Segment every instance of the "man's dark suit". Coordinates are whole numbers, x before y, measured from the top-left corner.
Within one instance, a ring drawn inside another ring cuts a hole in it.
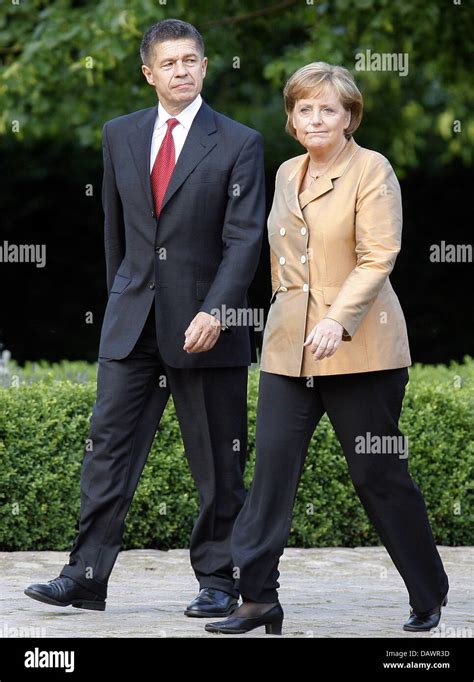
[[[105,216],[105,248],[109,297],[100,340],[97,397],[91,420],[90,439],[93,447],[85,449],[81,481],[81,512],[78,535],[67,565],[60,572],[105,597],[108,579],[121,545],[125,518],[167,400],[172,394],[188,460],[199,494],[201,511],[193,529],[190,548],[191,562],[200,586],[224,590],[236,596],[229,544],[233,522],[246,497],[242,479],[247,443],[246,401],[247,367],[251,359],[250,329],[246,326],[229,326],[209,352],[189,353],[183,350],[185,330],[199,311],[210,313],[214,309],[241,309],[247,306],[246,294],[258,264],[264,225],[265,202],[262,135],[214,111],[203,101],[192,123],[166,192],[159,218],[155,217],[150,182],[150,150],[157,108],[153,107],[111,120],[103,128],[104,175],[102,197]]]
[[[260,134],[214,111],[203,101],[190,129],[164,198],[157,229],[150,186],[149,159],[156,107],[115,119],[104,126],[104,157],[105,171],[103,191],[108,290],[110,294],[104,321],[99,352],[100,357],[121,359],[131,351],[142,329],[152,302],[156,296],[157,335],[159,348],[165,362],[174,367],[208,367],[249,365],[250,359],[249,332],[248,327],[235,327],[223,334],[214,348],[207,353],[189,354],[182,350],[185,330],[197,312],[225,307],[236,309],[245,307],[247,290],[258,264],[264,219],[264,188],[262,139]]]

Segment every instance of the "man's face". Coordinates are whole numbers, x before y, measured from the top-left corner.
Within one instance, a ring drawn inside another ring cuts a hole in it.
[[[148,83],[154,86],[159,100],[169,113],[177,114],[192,102],[201,91],[203,80],[205,76],[208,61],[206,57],[201,59],[197,46],[192,39],[176,39],[155,44],[152,60],[149,65],[142,65],[142,71]]]

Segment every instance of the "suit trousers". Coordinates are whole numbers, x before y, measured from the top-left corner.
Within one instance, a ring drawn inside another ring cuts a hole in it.
[[[234,526],[231,543],[231,549],[238,579],[235,584],[244,598],[259,602],[276,602],[279,572],[278,565],[291,529],[292,515],[298,486],[311,437],[323,414],[327,413],[343,450],[357,495],[408,589],[410,604],[417,611],[427,611],[441,603],[448,590],[448,579],[434,541],[422,495],[409,473],[406,447],[374,447],[361,447],[370,433],[370,443],[389,443],[383,436],[405,439],[398,425],[408,374],[407,368],[351,374],[294,378],[261,371],[256,430],[256,464],[252,485]]]
[[[246,496],[243,478],[247,447],[247,367],[177,369],[164,364],[157,346],[153,305],[140,336],[131,353],[122,360],[98,358],[97,396],[90,423],[89,447],[85,448],[81,474],[81,505],[78,533],[67,564],[60,573],[72,578],[88,589],[106,598],[108,580],[121,546],[125,519],[162,415],[170,395],[173,399],[189,466],[199,493],[200,511],[193,528],[190,543],[190,560],[200,587],[212,587],[236,596],[230,547],[230,537],[233,524]]]

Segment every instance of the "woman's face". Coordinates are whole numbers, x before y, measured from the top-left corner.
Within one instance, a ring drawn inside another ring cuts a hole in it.
[[[299,142],[309,151],[317,151],[329,152],[341,145],[344,138],[344,132],[350,123],[351,115],[343,106],[335,89],[331,86],[327,86],[317,97],[297,100],[292,115],[292,120]]]

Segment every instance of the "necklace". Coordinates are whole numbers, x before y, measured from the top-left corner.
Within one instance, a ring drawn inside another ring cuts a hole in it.
[[[310,165],[308,162],[308,173],[312,179],[312,183],[313,182],[321,176],[319,175],[315,175],[314,177],[311,173],[310,169]]]
[[[345,146],[344,144],[342,148],[337,154],[336,154],[323,173],[320,172],[318,175],[313,176],[310,170],[310,165],[311,161],[309,159],[308,164],[308,166],[307,170],[309,175],[312,179],[311,184],[314,182],[319,178],[326,174],[329,169],[330,169],[334,162],[338,157],[340,153]]]

